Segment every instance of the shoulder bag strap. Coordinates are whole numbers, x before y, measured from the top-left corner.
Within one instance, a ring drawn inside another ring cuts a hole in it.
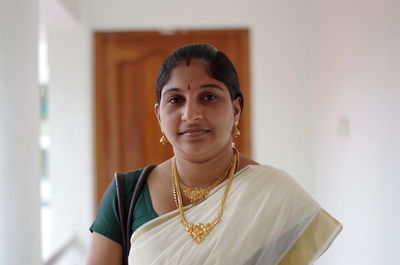
[[[115,181],[116,185],[117,200],[118,204],[118,208],[120,224],[121,233],[122,237],[123,257],[123,263],[124,265],[128,265],[128,261],[127,258],[128,254],[127,250],[126,231],[126,226],[125,226],[127,219],[126,212],[126,208],[125,204],[126,200],[125,190],[124,179],[124,175],[125,174],[116,172],[114,176]]]
[[[149,174],[153,168],[157,166],[158,165],[152,164],[151,164],[144,168],[139,177],[132,195],[129,207],[129,208],[127,220],[126,226],[127,225],[125,230],[126,232],[127,252],[127,256],[129,255],[130,247],[131,246],[130,242],[130,238],[132,234],[134,231],[132,231],[132,227],[134,220],[134,216],[133,214],[136,203],[139,197],[145,183]]]
[[[127,208],[125,204],[126,200],[124,181],[124,174],[120,173],[115,173],[114,179],[115,178],[117,197],[119,214],[121,231],[122,236],[123,258],[123,264],[128,265],[128,257],[130,249],[130,237],[133,232],[132,230],[133,218],[133,212],[137,201],[148,176],[151,171],[156,165],[152,164],[143,169],[137,181],[130,201],[128,215],[127,212]]]

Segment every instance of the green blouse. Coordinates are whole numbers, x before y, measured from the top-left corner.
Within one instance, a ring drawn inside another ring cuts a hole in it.
[[[122,243],[120,224],[118,213],[118,205],[117,200],[115,180],[113,180],[104,194],[98,209],[96,218],[90,228],[91,232],[96,232],[103,235],[120,244]],[[153,208],[147,183],[145,183],[135,206],[133,215],[134,219],[132,227],[134,231],[142,225],[158,216]],[[125,174],[125,188],[127,200],[126,205],[129,205],[133,191],[139,176],[143,169],[139,169],[134,171],[130,171]]]

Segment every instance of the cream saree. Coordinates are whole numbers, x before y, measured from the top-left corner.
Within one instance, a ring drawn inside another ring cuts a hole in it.
[[[277,265],[283,265],[294,264],[299,265],[312,264],[329,246],[341,229],[341,225],[324,211],[292,178],[282,171],[268,166],[259,165],[245,167],[235,175],[225,206],[221,221],[206,237],[200,244],[196,244],[186,232],[180,220],[178,211],[174,211],[159,217],[143,225],[131,236],[131,249],[128,263],[134,265],[151,264],[229,264],[246,265],[250,264]],[[207,223],[215,218],[225,186],[226,181],[214,189],[206,200],[195,206],[187,206],[185,213],[187,220],[192,223]]]

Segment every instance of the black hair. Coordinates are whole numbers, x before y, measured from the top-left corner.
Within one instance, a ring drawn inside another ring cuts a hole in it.
[[[157,102],[160,103],[162,90],[170,78],[172,70],[181,62],[192,59],[192,58],[203,59],[208,63],[208,71],[211,77],[225,84],[229,91],[232,101],[239,97],[241,109],[243,110],[243,95],[240,86],[237,73],[232,63],[224,53],[218,50],[213,45],[199,43],[195,43],[182,46],[174,50],[166,59],[161,66],[158,75],[156,82],[156,90]]]

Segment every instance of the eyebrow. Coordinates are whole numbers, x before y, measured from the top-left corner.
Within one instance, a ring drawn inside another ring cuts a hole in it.
[[[202,85],[198,88],[202,89],[205,88],[216,88],[222,90],[223,90],[223,88],[215,84],[204,84],[206,85]]]
[[[199,89],[212,88],[216,88],[223,91],[224,90],[221,86],[214,84],[204,84],[197,88]],[[182,89],[180,88],[174,87],[170,87],[172,88],[163,89],[162,94],[163,95],[169,92],[178,91],[182,91]]]
[[[171,88],[163,89],[162,91],[162,95],[163,95],[169,92],[176,91],[181,91],[181,89],[180,88],[172,87]]]

